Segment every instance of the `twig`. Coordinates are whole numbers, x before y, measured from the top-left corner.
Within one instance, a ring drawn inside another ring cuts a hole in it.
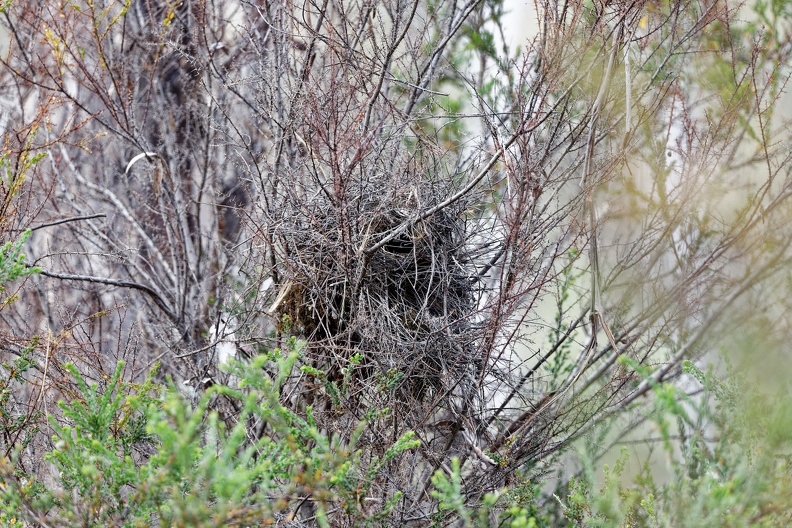
[[[176,315],[163,299],[160,294],[148,286],[134,282],[91,276],[55,273],[43,270],[39,274],[47,277],[65,280],[71,280],[95,283],[140,290],[148,294],[159,308],[162,309],[171,320],[181,327],[181,318]]]
[[[105,218],[107,214],[101,213],[98,214],[81,216],[70,217],[46,223],[30,228],[31,231],[35,231],[41,229],[58,225],[70,222],[93,219],[98,218]]]

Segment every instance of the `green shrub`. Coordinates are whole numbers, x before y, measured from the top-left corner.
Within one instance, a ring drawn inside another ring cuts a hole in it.
[[[387,462],[419,444],[410,433],[395,441],[385,454],[364,467],[356,444],[367,421],[360,422],[354,437],[345,442],[317,430],[309,410],[301,417],[280,404],[280,391],[299,353],[299,344],[293,340],[287,354],[276,351],[255,358],[247,364],[235,363],[229,369],[239,381],[238,387],[214,385],[193,406],[172,385],[165,390],[154,385],[150,376],[142,385],[121,381],[121,362],[103,392],[95,384],[88,385],[75,367],[69,367],[81,394],[61,405],[67,425],[52,420],[55,449],[45,456],[58,470],[57,486],[45,487],[14,474],[7,460],[3,464],[0,509],[6,513],[3,524],[11,527],[23,521],[51,526],[224,526],[265,525],[290,520],[302,504],[309,502],[317,524],[328,527],[327,513],[330,508],[342,508],[351,525],[371,524],[386,518],[399,493],[375,512],[361,508],[370,482]],[[224,397],[240,410],[238,417],[231,421],[208,409],[211,401]],[[274,367],[275,376],[266,374]]]

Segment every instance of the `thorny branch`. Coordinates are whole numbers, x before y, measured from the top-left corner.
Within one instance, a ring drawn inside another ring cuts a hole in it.
[[[557,455],[610,418],[638,412],[651,387],[679,376],[681,360],[699,358],[728,334],[716,330],[748,316],[789,256],[789,136],[770,111],[785,85],[792,45],[740,39],[734,9],[721,2],[537,2],[538,35],[519,54],[503,55],[500,2],[336,1],[312,3],[139,0],[113,26],[69,5],[14,1],[3,17],[13,36],[0,77],[3,169],[1,235],[10,239],[31,228],[24,255],[46,271],[19,282],[18,301],[1,307],[3,350],[22,350],[25,337],[83,320],[68,348],[31,351],[62,370],[59,353],[84,358],[78,367],[99,381],[117,358],[133,359],[132,380],[161,361],[163,375],[181,382],[227,377],[219,363],[284,345],[293,334],[308,342],[281,398],[297,416],[310,407],[318,429],[366,444],[372,462],[407,431],[414,431],[422,447],[390,462],[368,491],[371,504],[387,504],[397,490],[404,496],[386,516],[393,525],[425,524],[437,510],[430,477],[461,459],[463,495],[471,505],[518,474],[541,477],[537,463]],[[308,494],[286,501],[294,525],[308,522],[315,499]],[[232,423],[240,411],[220,398],[211,404]],[[123,289],[125,317],[92,317],[116,309]],[[335,524],[351,523],[339,507],[329,514]],[[358,432],[359,420],[390,410]],[[251,439],[266,433],[266,424],[247,428]],[[39,377],[41,401],[54,397]],[[642,381],[628,362],[651,373]],[[730,58],[713,52],[726,42]]]

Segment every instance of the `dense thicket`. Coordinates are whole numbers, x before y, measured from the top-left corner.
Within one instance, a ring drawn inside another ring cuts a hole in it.
[[[783,118],[773,114],[786,83],[791,50],[786,2],[741,9],[723,1],[538,2],[535,37],[510,50],[502,30],[509,15],[501,1],[324,1],[299,3],[244,0],[12,2],[3,7],[3,23],[10,35],[0,74],[3,137],[0,194],[0,241],[25,241],[4,247],[0,262],[3,374],[2,447],[14,470],[45,483],[52,475],[41,454],[60,449],[51,434],[70,436],[85,391],[154,393],[169,381],[210,420],[199,436],[225,435],[208,416],[245,437],[258,456],[286,456],[290,426],[303,454],[355,452],[353,474],[365,483],[356,499],[338,479],[286,482],[302,472],[296,458],[268,477],[268,514],[291,523],[357,524],[366,516],[396,526],[457,522],[469,508],[488,503],[504,485],[531,491],[576,440],[598,438],[589,456],[597,460],[615,439],[599,428],[614,424],[618,441],[647,419],[660,391],[673,402],[698,384],[666,385],[688,372],[715,383],[690,363],[734,340],[733,328],[752,329],[771,347],[788,335],[790,140]],[[117,420],[109,449],[132,456],[132,472],[157,466],[156,446],[167,444],[163,427],[139,425],[138,438]],[[159,424],[178,404],[153,409],[120,400],[107,413],[135,412],[142,423]],[[256,368],[277,382],[241,387],[251,370],[223,366],[257,357]],[[53,521],[66,511],[62,497],[47,505]],[[216,522],[251,523],[254,510]],[[270,350],[292,351],[295,335],[306,342],[296,357]],[[174,510],[140,510],[164,523]],[[709,425],[694,421],[679,426],[703,435]],[[225,495],[213,487],[201,501],[209,505]],[[244,402],[268,402],[254,412]]]

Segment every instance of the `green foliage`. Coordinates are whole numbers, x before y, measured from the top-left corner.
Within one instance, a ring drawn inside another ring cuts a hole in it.
[[[568,496],[557,499],[562,506],[562,515],[572,526],[591,527],[611,527],[788,526],[791,520],[792,462],[789,456],[789,447],[792,443],[792,414],[789,410],[792,399],[786,389],[770,398],[762,396],[745,379],[733,374],[722,380],[686,361],[684,370],[698,381],[705,391],[695,400],[668,383],[653,386],[654,413],[652,417],[658,430],[671,477],[667,483],[659,485],[650,469],[649,460],[644,461],[637,476],[629,478],[624,471],[630,457],[625,447],[613,468],[604,465],[603,478],[597,478],[590,459],[584,456],[582,474],[570,481]]]
[[[38,338],[34,338],[21,352],[14,360],[0,363],[0,437],[4,439],[3,446],[6,456],[16,449],[23,449],[28,446],[39,429],[39,424],[42,418],[41,413],[37,410],[30,411],[27,407],[21,408],[17,399],[23,387],[29,389],[29,382],[26,377],[26,373],[34,366],[33,353],[38,343]]]
[[[556,390],[563,380],[574,368],[574,364],[569,359],[572,349],[573,341],[563,338],[569,328],[567,321],[569,309],[577,309],[578,301],[574,298],[570,300],[570,296],[574,291],[577,282],[585,272],[576,270],[579,253],[574,250],[570,250],[567,255],[568,260],[556,282],[556,312],[554,324],[549,333],[549,346],[554,347],[557,343],[561,344],[546,364],[546,368],[550,376],[550,390]]]
[[[15,164],[10,163],[7,153],[0,154],[0,186],[5,192],[5,197],[0,203],[0,227],[10,217],[15,213],[13,198],[22,191],[26,171],[31,168],[42,159],[45,153],[41,152],[32,156],[28,150],[23,150]],[[31,234],[31,230],[25,230],[17,241],[8,241],[0,247],[0,292],[4,291],[3,284],[26,276],[41,272],[40,268],[26,266],[24,262],[25,256],[22,252],[22,246]],[[17,296],[12,296],[0,300],[0,309],[15,301]],[[0,13],[7,9],[9,4],[0,7]]]
[[[473,508],[463,494],[464,472],[455,458],[449,472],[438,470],[432,479],[439,510],[435,516],[438,527],[456,519],[465,527],[493,526],[528,527],[560,526],[581,527],[658,527],[743,526],[783,527],[792,522],[792,457],[789,453],[792,437],[792,396],[785,390],[771,398],[761,396],[746,380],[733,374],[724,379],[702,371],[690,362],[685,362],[685,370],[702,385],[703,393],[699,399],[691,398],[670,384],[656,384],[653,388],[653,420],[661,436],[662,453],[668,462],[669,479],[664,483],[655,477],[653,464],[648,458],[640,464],[640,471],[631,477],[627,469],[631,456],[626,447],[622,447],[617,461],[597,471],[587,448],[581,458],[582,468],[579,474],[569,479],[564,494],[549,496],[541,494],[541,486],[530,482],[511,490],[505,488],[486,496]],[[602,438],[590,438],[592,446],[601,445]],[[553,516],[553,504],[560,507]]]
[[[440,512],[449,510],[453,511],[461,518],[469,521],[471,515],[468,509],[465,505],[465,500],[462,494],[462,488],[461,483],[462,479],[459,458],[452,458],[452,470],[450,475],[446,476],[443,471],[439,470],[432,476],[432,483],[436,489],[433,493],[433,496],[438,499]],[[467,527],[470,522],[465,522]]]
[[[451,470],[448,475],[442,469],[435,472],[431,480],[435,488],[431,495],[438,500],[438,511],[435,517],[435,526],[443,526],[455,519],[467,528],[485,528],[491,526],[503,526],[511,528],[535,528],[548,525],[546,519],[540,516],[534,503],[539,491],[538,487],[529,482],[517,487],[513,491],[505,488],[493,493],[486,494],[475,508],[470,508],[463,491],[462,482],[463,478],[459,458],[453,458]]]
[[[33,274],[41,272],[40,268],[34,267],[27,267],[24,262],[25,256],[22,252],[22,246],[29,237],[32,231],[26,230],[16,242],[8,242],[0,248],[0,291],[2,291],[2,284],[8,282]]]
[[[58,486],[45,488],[29,480],[19,479],[5,460],[0,476],[0,510],[9,511],[21,504],[28,505],[27,522],[45,521],[49,526],[210,526],[230,526],[276,522],[294,515],[295,505],[311,499],[318,524],[325,526],[328,508],[340,505],[357,524],[384,520],[400,498],[397,492],[377,511],[364,513],[361,504],[373,480],[388,463],[420,444],[411,433],[405,434],[366,467],[355,447],[370,417],[361,422],[349,442],[329,437],[316,428],[310,407],[302,417],[280,404],[280,392],[298,358],[301,344],[292,339],[287,354],[277,350],[254,358],[249,364],[233,363],[229,370],[239,381],[238,386],[214,385],[193,406],[172,386],[166,391],[154,385],[151,376],[141,385],[122,381],[123,363],[119,363],[113,376],[104,385],[88,384],[74,366],[67,367],[79,389],[79,395],[61,404],[65,424],[52,419],[55,448],[45,457],[58,468]],[[241,409],[238,419],[226,420],[210,408],[219,399],[225,399]]]
[[[341,398],[347,395],[354,371],[363,362],[364,356],[358,353],[353,355],[348,359],[349,363],[342,371],[342,379],[340,383],[332,380],[328,380],[325,372],[309,365],[304,365],[300,367],[301,371],[319,381],[323,386],[332,400],[333,405],[338,409],[341,405]]]
[[[238,384],[213,386],[193,405],[172,386],[166,390],[153,384],[153,373],[142,385],[123,381],[123,362],[105,382],[89,384],[74,366],[66,366],[79,391],[61,406],[63,419],[52,421],[54,449],[45,456],[58,470],[57,486],[47,485],[22,473],[5,457],[0,463],[0,523],[4,526],[23,526],[43,522],[50,526],[151,526],[236,526],[289,520],[304,500],[310,500],[317,525],[329,526],[329,510],[341,508],[354,526],[389,526],[389,513],[399,502],[402,494],[396,489],[375,510],[363,504],[379,474],[420,443],[410,431],[391,444],[382,455],[363,458],[358,445],[369,423],[387,415],[387,409],[365,416],[347,440],[330,436],[317,428],[310,408],[300,415],[282,405],[281,396],[299,357],[302,344],[292,338],[285,352],[277,349],[244,363],[232,363],[229,369]],[[672,479],[658,483],[647,459],[636,476],[629,477],[629,452],[623,448],[616,462],[597,471],[592,456],[582,456],[582,471],[568,481],[565,492],[551,498],[542,493],[542,484],[527,479],[510,488],[503,487],[472,502],[463,489],[467,470],[459,459],[434,474],[429,492],[436,501],[435,525],[454,523],[471,528],[497,525],[519,528],[565,525],[584,527],[788,526],[792,492],[792,457],[788,456],[792,439],[792,398],[786,390],[770,397],[755,390],[743,377],[734,374],[722,379],[686,361],[683,368],[704,390],[694,399],[668,383],[652,385],[652,415]],[[31,366],[35,340],[19,358],[3,366],[8,382],[23,380]],[[237,419],[225,418],[213,410],[219,400],[230,402],[240,411]],[[622,364],[646,380],[652,370],[625,359]],[[591,445],[601,445],[602,437],[591,438]],[[8,391],[0,401],[5,406]]]
[[[45,508],[58,507],[61,518],[69,522],[84,522],[89,525],[97,525],[121,516],[128,505],[123,496],[123,489],[137,487],[142,479],[133,457],[135,451],[147,438],[144,431],[143,404],[155,401],[151,395],[154,388],[149,377],[141,387],[121,382],[123,363],[119,362],[114,375],[101,390],[97,384],[88,385],[72,364],[66,366],[80,389],[80,398],[60,403],[64,416],[70,424],[65,426],[52,419],[55,449],[44,457],[55,464],[59,471],[62,486],[67,493],[44,493],[35,498],[37,504]],[[141,504],[143,515],[151,511]],[[73,502],[72,495],[80,498]]]

